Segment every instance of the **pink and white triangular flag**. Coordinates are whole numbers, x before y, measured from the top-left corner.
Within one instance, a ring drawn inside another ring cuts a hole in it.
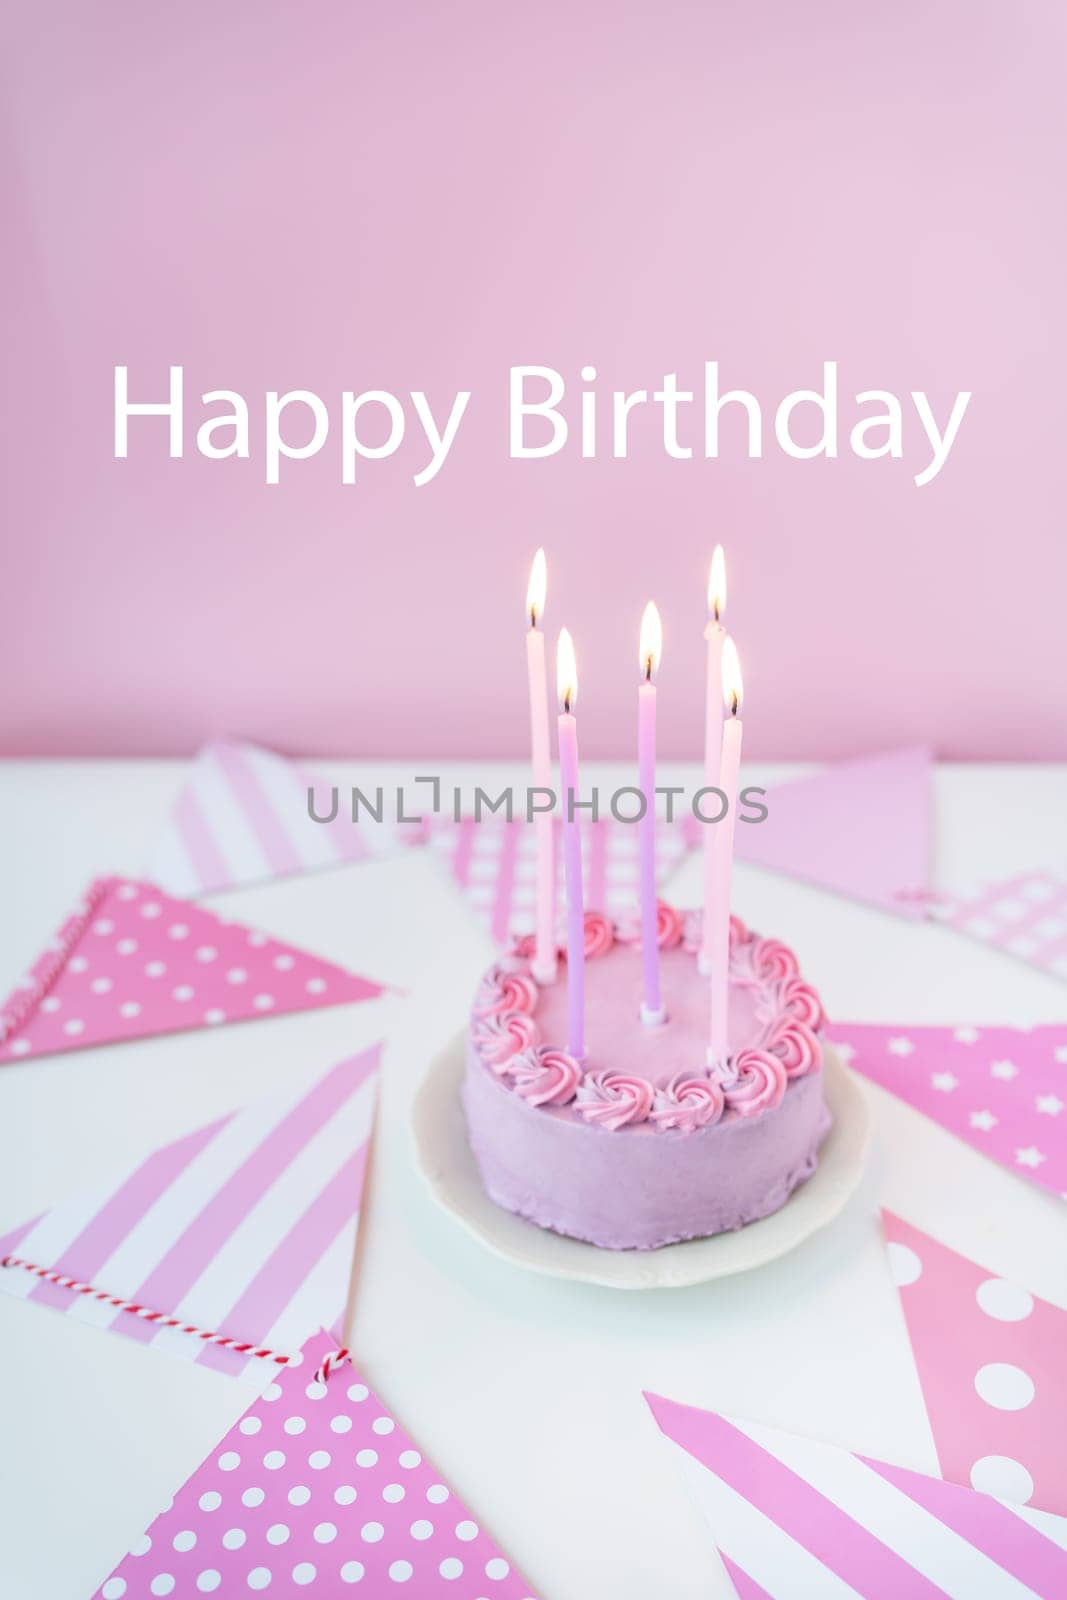
[[[950,1480],[1063,1515],[1067,1513],[1067,1463],[1062,1442],[1067,1435],[1067,1312],[982,1268],[891,1213],[882,1212],[892,1272],[898,1288],[942,1473]]]
[[[831,1031],[835,1045],[855,1069],[921,1111],[984,1154],[1057,1195],[1067,1194],[1067,1026],[1042,1026],[1029,1030],[1001,1027],[892,1026],[834,1022]]]
[[[533,930],[535,922],[536,866],[536,830],[524,821],[467,818],[458,823],[438,819],[431,824],[431,847],[444,863],[476,916],[500,944]],[[581,819],[585,904],[616,918],[638,910],[638,828],[606,818],[593,822]],[[656,879],[662,882],[687,853],[689,845],[681,824],[661,824],[656,835]],[[563,867],[560,826],[557,820],[555,860],[558,880],[558,905],[563,906]]]
[[[372,999],[383,993],[383,986],[272,937],[165,894],[151,884],[116,877],[97,880],[51,944],[0,1009],[0,1063],[107,1043]]]
[[[262,1384],[320,1325],[339,1326],[347,1300],[376,1093],[379,1045],[336,1065],[308,1086],[306,1081],[210,1123],[157,1150],[0,1238],[0,1292],[49,1306],[81,1321]]]
[[[734,842],[739,860],[779,872],[903,916],[916,918],[925,914],[929,893],[931,842],[931,751],[924,747],[909,747],[833,764],[814,774],[771,786],[767,796],[768,816],[762,822],[738,825]],[[703,830],[695,825],[688,830],[693,840]]]
[[[149,877],[173,894],[189,897],[393,853],[425,838],[423,824],[394,823],[384,816],[379,824],[363,811],[358,822],[352,820],[348,792],[337,793],[336,816],[332,816],[333,787],[295,762],[252,744],[226,739],[202,747],[155,844],[149,867]],[[315,817],[332,820],[317,821],[309,814],[308,789],[315,790]]]
[[[1067,1592],[1067,1520],[777,1430],[648,1395],[646,1399],[662,1432],[675,1448],[679,1467],[721,1553],[748,1583],[737,1585],[742,1600],[856,1600],[978,1600],[1040,1600]]]
[[[338,1355],[334,1340],[321,1332],[304,1346],[299,1365],[287,1366],[218,1444],[97,1590],[93,1600],[200,1600],[211,1593],[226,1598],[260,1592],[287,1597],[305,1593],[328,1600],[351,1592],[381,1600],[393,1594],[438,1600],[532,1600],[532,1589],[352,1366],[336,1365],[320,1379],[323,1362]]]
[[[1045,871],[1035,871],[1009,879],[996,881],[968,895],[938,896],[930,908],[930,916],[955,930],[1060,978],[1067,978],[1067,876]]]

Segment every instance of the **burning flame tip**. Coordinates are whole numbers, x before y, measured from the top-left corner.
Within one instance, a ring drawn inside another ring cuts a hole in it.
[[[645,607],[641,622],[639,646],[639,664],[642,675],[649,682],[658,668],[662,654],[662,625],[658,609],[653,601],[649,601]]]
[[[540,546],[534,556],[531,567],[526,599],[526,614],[533,627],[543,614],[547,590],[547,566],[544,548]]]

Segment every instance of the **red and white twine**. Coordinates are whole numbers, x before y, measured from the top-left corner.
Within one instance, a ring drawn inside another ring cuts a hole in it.
[[[172,1329],[201,1342],[279,1366],[298,1365],[300,1358],[216,1332],[206,1330],[177,1317],[108,1292],[92,1284],[21,1258],[9,1255],[0,1259],[0,1269],[21,1269],[44,1281],[78,1295],[83,1295],[162,1328]],[[92,882],[84,898],[25,987],[17,991],[5,1011],[0,1014],[0,1044],[7,1042],[36,1010],[63,969],[115,879],[108,876]],[[315,1382],[324,1382],[331,1372],[349,1360],[348,1348],[341,1347],[327,1353],[315,1374]]]
[[[45,1282],[111,1306],[162,1328],[173,1329],[207,1344],[282,1366],[298,1364],[298,1358],[216,1332],[209,1331],[165,1313],[113,1294],[68,1275],[21,1258],[10,1255],[0,1259],[0,1268],[15,1268],[25,1270]],[[327,1354],[315,1374],[315,1381],[324,1383],[330,1372],[350,1359],[347,1348],[340,1348]]]
[[[72,953],[108,891],[116,881],[112,876],[95,880],[90,886],[83,900],[64,926],[61,932],[24,987],[17,990],[0,1018],[0,1044],[6,1043],[11,1037],[36,1011],[41,1002],[64,969]]]

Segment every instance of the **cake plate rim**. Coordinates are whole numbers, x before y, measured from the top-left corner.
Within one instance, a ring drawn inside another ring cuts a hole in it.
[[[817,1168],[776,1213],[729,1233],[663,1246],[652,1251],[612,1250],[555,1234],[502,1209],[485,1194],[467,1138],[459,1091],[465,1067],[465,1034],[459,1033],[436,1055],[420,1082],[413,1101],[410,1121],[418,1168],[436,1203],[491,1253],[525,1269],[544,1275],[619,1289],[682,1288],[751,1270],[786,1255],[841,1213],[862,1179],[871,1138],[870,1106],[856,1078],[833,1047],[824,1041],[824,1085],[833,1123],[821,1147]]]

